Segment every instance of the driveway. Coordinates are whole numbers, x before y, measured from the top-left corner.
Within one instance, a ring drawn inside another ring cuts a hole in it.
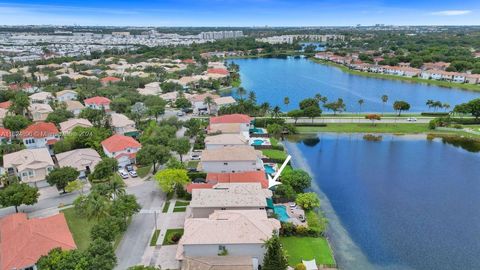
[[[149,245],[150,237],[155,225],[155,216],[154,212],[161,213],[162,211],[162,206],[165,199],[165,195],[158,188],[155,181],[147,181],[143,184],[134,186],[128,188],[127,193],[136,195],[138,202],[141,204],[142,208],[141,212],[133,216],[132,220],[119,245],[116,250],[116,252],[118,263],[115,269],[124,270],[131,266],[140,264],[145,250]]]

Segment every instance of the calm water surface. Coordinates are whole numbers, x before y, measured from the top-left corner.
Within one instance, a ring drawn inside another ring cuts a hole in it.
[[[338,262],[342,269],[480,269],[480,153],[469,152],[463,149],[443,142],[437,139],[432,141],[426,140],[424,136],[405,136],[383,135],[379,141],[365,140],[363,135],[322,134],[313,139],[295,142],[287,142],[286,145],[293,158],[294,165],[308,169],[314,176],[316,185],[315,189],[322,199],[322,204],[330,223],[330,234]]]
[[[392,106],[394,100],[405,100],[411,104],[411,111],[415,112],[428,111],[425,102],[429,99],[438,100],[452,106],[476,98],[480,97],[480,93],[470,92],[457,89],[452,89],[392,80],[385,80],[348,74],[335,67],[317,64],[307,59],[293,59],[261,58],[257,59],[237,59],[232,61],[240,66],[240,72],[243,88],[257,92],[257,103],[268,102],[274,106],[279,105],[284,110],[289,110],[297,107],[299,101],[305,98],[314,96],[316,93],[320,93],[332,101],[342,97],[347,105],[347,110],[351,112],[358,112],[360,108],[358,104],[358,99],[364,99],[365,103],[362,106],[361,110],[365,112],[379,112],[384,110],[381,100],[383,94],[388,95],[390,100],[385,107],[385,111],[393,111]],[[285,106],[283,100],[287,95],[290,99],[290,105]]]

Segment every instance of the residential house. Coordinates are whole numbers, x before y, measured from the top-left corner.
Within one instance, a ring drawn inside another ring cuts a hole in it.
[[[223,147],[232,146],[249,146],[249,140],[247,139],[242,135],[237,133],[238,134],[222,134],[210,136],[207,136],[204,141],[205,143],[205,149],[212,150],[210,149],[215,149]]]
[[[158,95],[162,93],[161,87],[159,82],[154,82],[146,84],[145,84],[144,88],[137,88],[137,91],[142,95]]]
[[[211,129],[215,129],[215,126],[221,124],[239,124],[240,126],[240,133],[244,135],[247,138],[249,138],[249,133],[251,128],[253,128],[252,122],[253,120],[254,119],[249,116],[244,114],[232,114],[228,115],[224,115],[210,118],[210,124],[208,128],[209,130]]]
[[[54,111],[53,110],[50,105],[41,103],[34,103],[29,105],[28,109],[31,117],[34,122],[45,121],[50,113]]]
[[[221,97],[214,99],[214,104],[212,107],[212,113],[216,114],[222,107],[235,104],[237,103],[235,99],[231,96],[224,96],[226,97]]]
[[[4,109],[8,110],[11,105],[11,101],[4,101],[6,102],[1,102],[0,105],[0,109]]]
[[[116,83],[121,81],[121,79],[116,77],[110,76],[100,79],[100,83],[104,86],[106,86],[110,84]]]
[[[51,93],[42,91],[43,92],[38,92],[31,95],[29,97],[31,103],[45,104],[49,104],[49,102],[53,100],[53,96]]]
[[[450,65],[450,63],[442,62],[432,62],[430,63],[424,63],[422,67],[423,70],[440,70],[445,71]]]
[[[66,104],[66,110],[72,112],[76,118],[77,117],[80,113],[85,107],[83,104],[78,101],[74,100],[67,100],[63,102]]]
[[[0,108],[0,126],[3,126],[3,120],[8,114],[9,113],[8,109],[6,109]]]
[[[9,144],[11,142],[12,136],[12,132],[8,129],[1,127],[0,128],[0,144]]]
[[[189,258],[204,257],[218,258],[220,256],[224,256],[226,261],[229,257],[246,256],[252,258],[253,269],[257,270],[259,265],[263,264],[263,258],[265,251],[264,242],[280,229],[280,222],[276,219],[267,217],[266,211],[262,210],[217,210],[207,217],[203,218],[189,218],[185,220],[184,227],[184,233],[179,242],[175,259],[183,261]],[[228,267],[223,269],[237,269]]]
[[[211,269],[218,270],[250,270],[255,269],[255,266],[258,265],[258,261],[248,256],[213,256],[209,257],[205,256],[197,256],[193,257],[185,257],[182,262],[182,270],[207,270]]]
[[[55,124],[51,123],[42,122],[38,122],[30,125],[25,129],[21,131],[21,138],[24,144],[28,149],[39,148],[51,148],[51,146],[59,140],[60,136],[59,132]]]
[[[8,175],[15,175],[19,177],[21,181],[34,186],[43,187],[47,187],[46,177],[50,171],[54,169],[54,163],[50,154],[47,148],[39,148],[35,149],[26,149],[16,152],[3,155],[3,166]]]
[[[63,90],[56,93],[56,97],[57,101],[62,102],[76,100],[78,96],[77,92],[72,90],[70,90],[66,89],[68,90]]]
[[[96,97],[89,98],[84,100],[85,106],[85,107],[93,109],[95,109],[109,111],[110,109],[109,105],[110,107],[111,100],[105,97],[96,96]]]
[[[97,164],[101,161],[100,155],[93,149],[87,148],[82,149],[77,149],[62,153],[56,155],[58,162],[59,167],[72,167],[80,172],[79,178],[84,178],[88,176],[95,168]]]
[[[60,213],[47,217],[29,219],[27,214],[21,213],[11,214],[0,219],[0,270],[9,270],[13,269],[20,270],[32,270],[37,269],[36,264],[40,257],[48,254],[52,249],[59,248],[63,250],[72,250],[77,248],[63,213]]]
[[[122,114],[117,113],[113,113],[110,115],[111,119],[111,125],[113,129],[115,134],[130,136],[134,137],[138,135],[138,131],[135,127],[135,122],[131,120],[126,116]]]
[[[70,119],[66,121],[59,123],[60,129],[63,134],[67,134],[71,132],[72,132],[73,129],[77,127],[84,127],[88,128],[89,127],[93,127],[93,124],[87,119],[79,118],[77,119]]]
[[[207,149],[203,151],[200,164],[202,170],[208,173],[211,172],[223,173],[234,172],[240,172],[262,170],[264,169],[261,152],[250,146],[244,147],[225,147],[213,149]]]
[[[268,180],[264,171],[250,171],[248,172],[226,173],[208,173],[206,176],[205,183],[189,183],[186,187],[187,192],[191,193],[193,189],[206,188],[210,188],[214,187],[217,183],[260,183],[263,189],[268,188]]]
[[[135,163],[136,158],[136,154],[141,148],[141,144],[133,138],[122,135],[116,134],[112,136],[101,142],[105,155],[111,158],[116,158],[120,166],[125,166],[130,164]]]

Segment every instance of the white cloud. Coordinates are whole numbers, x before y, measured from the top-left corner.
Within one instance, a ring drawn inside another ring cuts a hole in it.
[[[446,10],[442,11],[432,12],[431,15],[444,16],[456,16],[469,14],[473,11],[469,10]]]

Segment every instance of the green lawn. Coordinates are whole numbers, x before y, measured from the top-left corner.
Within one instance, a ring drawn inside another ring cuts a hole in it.
[[[91,220],[78,216],[73,208],[69,208],[61,211],[64,213],[69,228],[73,236],[75,242],[79,250],[86,250],[91,242],[90,237],[90,231],[93,226],[97,223],[94,219]]]
[[[305,213],[306,220],[309,227],[316,228],[322,231],[325,231],[326,229],[326,224],[327,222],[325,218],[323,218],[313,210],[310,210]]]
[[[167,213],[168,209],[170,205],[170,203],[168,200],[164,205],[163,210],[162,208],[162,213]]]
[[[278,139],[271,137],[269,139],[271,143],[272,146],[277,146],[278,144]]]
[[[269,158],[281,160],[283,159],[283,160],[287,158],[287,156],[286,152],[278,150],[267,149],[263,149],[265,150],[262,150],[263,155],[267,156]]]
[[[172,245],[176,244],[171,241],[171,237],[176,233],[181,233],[179,234],[183,235],[184,229],[182,228],[180,229],[168,229],[165,235],[164,242],[163,240],[163,245]]]
[[[141,167],[137,169],[137,173],[140,178],[143,178],[147,176],[150,172],[152,168],[152,165],[147,166]]]
[[[323,127],[297,127],[298,132],[303,133],[331,132],[352,133],[397,133],[401,134],[420,133],[425,133],[431,131],[428,127],[428,124],[418,123],[402,123],[398,124],[388,123],[378,123],[374,126],[369,123],[330,123]]]
[[[190,202],[186,201],[179,201],[177,200],[175,204],[175,207],[184,207],[188,206]]]
[[[189,161],[187,164],[187,168],[197,168],[197,167],[199,163],[199,161],[197,160],[191,160],[193,161]]]
[[[310,260],[315,259],[318,264],[336,264],[331,250],[326,239],[321,237],[317,238],[311,237],[297,237],[294,236],[290,237],[280,237],[281,242],[287,253],[288,257],[288,262],[290,266],[294,266],[303,261],[301,260]]]
[[[160,232],[160,230],[155,230],[154,234],[153,234],[150,242],[150,246],[156,246],[156,243],[158,239]]]

